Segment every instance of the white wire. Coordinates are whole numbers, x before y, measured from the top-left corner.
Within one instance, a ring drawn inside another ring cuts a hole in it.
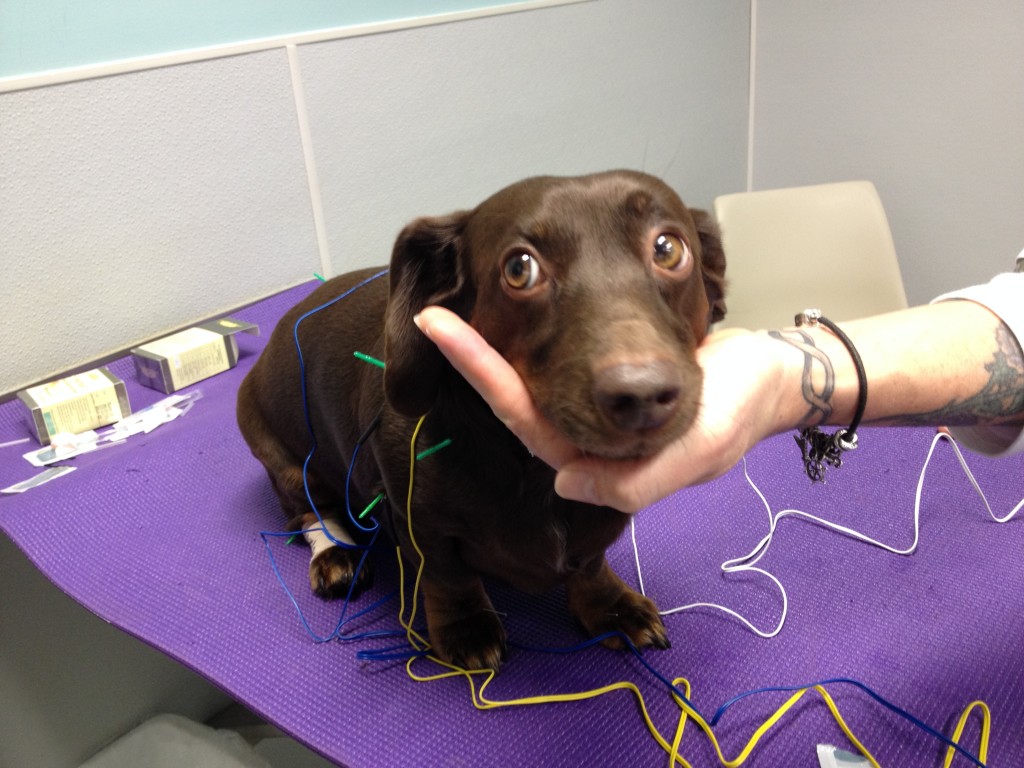
[[[968,479],[983,502],[987,510],[989,515],[995,522],[1000,524],[1008,522],[1024,507],[1024,498],[1022,498],[1012,510],[1004,516],[1000,517],[995,514],[968,465],[957,443],[951,436],[946,433],[939,433],[932,445],[940,438],[945,438],[952,446],[959,462]]]
[[[784,625],[788,610],[788,595],[782,583],[770,572],[754,566],[767,552],[780,520],[785,517],[796,517],[898,555],[908,555],[914,552],[918,545],[920,533],[920,509],[925,475],[936,446],[940,440],[946,440],[953,448],[960,465],[969,481],[984,504],[990,517],[997,523],[1007,523],[1024,507],[1024,498],[1003,518],[996,515],[970,469],[955,440],[947,432],[938,432],[932,440],[921,470],[916,488],[913,518],[914,524],[913,542],[905,550],[893,547],[852,529],[796,509],[787,509],[773,515],[768,501],[749,475],[745,457],[742,462],[745,480],[759,497],[769,516],[769,530],[748,555],[724,561],[720,567],[724,573],[754,572],[769,578],[778,588],[782,601],[781,613],[777,626],[771,631],[760,630],[751,621],[732,609],[715,603],[697,602],[660,611],[660,615],[666,616],[698,608],[709,608],[723,612],[738,620],[754,633],[763,638],[771,638],[778,634]],[[631,520],[631,535],[640,593],[646,595],[636,535],[635,515]]]

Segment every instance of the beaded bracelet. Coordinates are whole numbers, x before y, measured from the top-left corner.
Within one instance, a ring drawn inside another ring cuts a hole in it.
[[[837,468],[842,465],[842,453],[856,449],[857,445],[856,431],[864,414],[867,400],[867,379],[862,359],[850,339],[835,323],[824,317],[818,309],[807,309],[795,316],[796,327],[822,325],[834,334],[844,345],[850,353],[857,373],[859,392],[855,413],[848,428],[841,428],[830,434],[824,433],[816,426],[805,427],[795,439],[800,447],[806,473],[812,482],[825,482],[825,472],[828,465]]]

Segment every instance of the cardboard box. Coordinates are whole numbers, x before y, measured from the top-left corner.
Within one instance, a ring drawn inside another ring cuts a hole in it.
[[[238,360],[238,349],[235,334],[242,332],[259,334],[259,328],[254,324],[227,318],[221,318],[179,332],[135,348],[131,350],[139,379],[142,384],[169,394],[234,367]]]
[[[32,428],[41,445],[50,444],[54,435],[62,432],[79,433],[114,423],[131,414],[131,409],[125,383],[106,368],[102,367],[22,390],[17,397],[28,407]]]

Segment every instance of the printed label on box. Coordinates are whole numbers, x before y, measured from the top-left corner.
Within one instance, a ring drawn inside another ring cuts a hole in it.
[[[51,435],[61,432],[78,433],[115,422],[130,414],[123,383],[104,368],[88,371],[23,390],[19,396],[30,410],[40,443],[46,443]]]
[[[147,344],[139,348],[146,352],[164,357],[168,360],[170,375],[174,391],[226,370],[231,367],[227,354],[223,335],[197,327],[188,329]]]

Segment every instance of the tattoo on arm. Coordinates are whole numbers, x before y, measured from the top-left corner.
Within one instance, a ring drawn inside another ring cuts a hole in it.
[[[975,393],[962,399],[955,398],[943,407],[926,413],[906,414],[886,418],[884,422],[911,425],[936,425],[965,426],[987,423],[1018,421],[1024,416],[1024,355],[1016,338],[1005,325],[1000,325],[995,332],[995,351],[990,362],[983,364],[989,375],[988,381]]]
[[[1024,354],[1018,341],[1005,325],[1000,325],[995,332],[993,357],[983,366],[989,375],[987,382],[974,394],[961,398],[955,398],[941,408],[921,413],[894,414],[870,423],[915,426],[967,426],[981,423],[1020,422],[1024,419]],[[828,356],[816,346],[812,337],[801,329],[769,330],[770,337],[789,344],[803,354],[804,361],[801,382],[802,395],[809,408],[797,428],[824,424],[833,412],[832,398],[835,390],[835,375],[832,363]]]
[[[816,346],[812,337],[801,329],[783,330],[772,330],[768,332],[771,337],[789,344],[801,352],[804,358],[801,386],[802,394],[808,406],[808,411],[797,426],[801,428],[825,423],[832,413],[833,409],[831,401],[835,388],[835,378],[834,369],[830,359]]]

